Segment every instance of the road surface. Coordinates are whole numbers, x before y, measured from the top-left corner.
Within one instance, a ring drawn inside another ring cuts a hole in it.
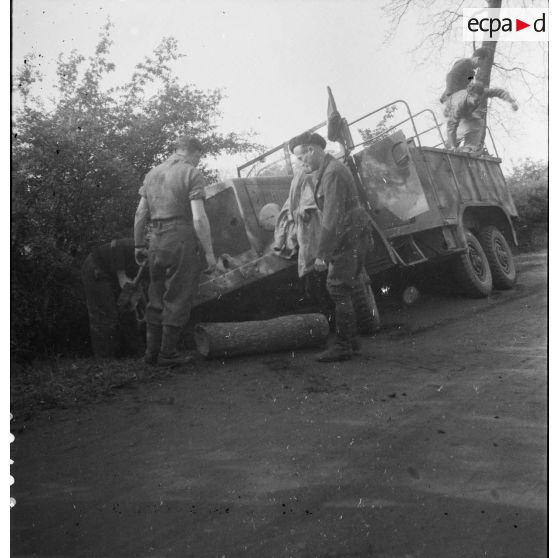
[[[349,363],[315,364],[313,350],[200,363],[198,368],[160,380],[138,383],[109,402],[43,414],[18,435],[12,449],[15,505],[11,512],[12,556],[168,557],[280,557],[469,558],[473,557],[534,558],[547,556],[547,254],[529,254],[518,257],[519,277],[516,288],[479,301],[457,298],[433,287],[412,307],[384,304],[384,330],[363,342],[363,354]]]

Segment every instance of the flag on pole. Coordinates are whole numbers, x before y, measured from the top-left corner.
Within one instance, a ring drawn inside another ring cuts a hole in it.
[[[332,92],[329,86],[327,86],[328,96],[327,121],[327,136],[330,141],[342,141],[342,118],[336,106]]]

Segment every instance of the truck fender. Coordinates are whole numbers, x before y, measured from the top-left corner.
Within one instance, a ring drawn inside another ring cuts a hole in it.
[[[465,231],[468,230],[478,233],[482,227],[490,225],[496,226],[516,246],[518,245],[517,237],[511,216],[503,207],[487,203],[477,203],[465,204],[461,205],[459,210],[457,228],[457,234],[462,243],[466,244]]]

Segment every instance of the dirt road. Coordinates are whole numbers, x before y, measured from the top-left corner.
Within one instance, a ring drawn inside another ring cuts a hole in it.
[[[477,557],[532,558],[546,556],[547,317],[546,300],[546,254],[519,256],[519,280],[515,291],[497,292],[487,300],[466,300],[430,291],[410,308],[384,304],[384,331],[364,341],[363,354],[353,361],[335,364],[315,364],[313,351],[260,356],[201,364],[198,368],[160,380],[141,383],[109,402],[42,415],[17,437],[12,450],[15,506],[12,510],[12,550],[14,556],[284,557],[465,558]]]

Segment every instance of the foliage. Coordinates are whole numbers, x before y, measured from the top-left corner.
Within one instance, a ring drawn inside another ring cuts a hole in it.
[[[514,167],[510,175],[506,177],[507,184],[511,192],[520,217],[525,223],[547,223],[548,219],[548,201],[549,197],[548,190],[548,162],[536,161],[527,159],[519,165]]]
[[[358,130],[364,142],[374,142],[379,141],[386,137],[389,133],[393,133],[393,130],[389,130],[391,126],[389,126],[391,120],[393,119],[398,108],[397,105],[389,105],[384,111],[381,118],[374,129],[368,128],[358,129]]]
[[[73,258],[63,250],[49,237],[38,232],[28,236],[28,241],[21,251],[12,245],[11,260],[11,290],[12,312],[11,347],[15,357],[29,359],[41,352],[57,352],[71,347],[75,351],[83,351],[87,346],[88,335],[86,310],[82,298],[82,290],[79,271]]]
[[[174,38],[164,38],[152,55],[138,64],[129,82],[109,89],[102,87],[107,77],[116,68],[109,59],[111,22],[103,28],[94,54],[87,58],[75,51],[58,57],[56,95],[48,109],[41,99],[33,95],[34,86],[42,80],[36,56],[29,55],[17,71],[14,81],[21,100],[13,114],[12,169],[12,346],[18,355],[63,350],[72,344],[65,331],[83,333],[85,312],[79,279],[79,267],[93,243],[109,241],[123,231],[130,235],[141,181],[147,171],[170,154],[177,136],[188,133],[200,139],[209,155],[248,151],[256,147],[249,137],[219,133],[215,124],[223,94],[220,90],[201,91],[190,84],[182,85],[171,69],[172,62],[182,57]],[[217,174],[201,165],[201,169],[210,179]]]

